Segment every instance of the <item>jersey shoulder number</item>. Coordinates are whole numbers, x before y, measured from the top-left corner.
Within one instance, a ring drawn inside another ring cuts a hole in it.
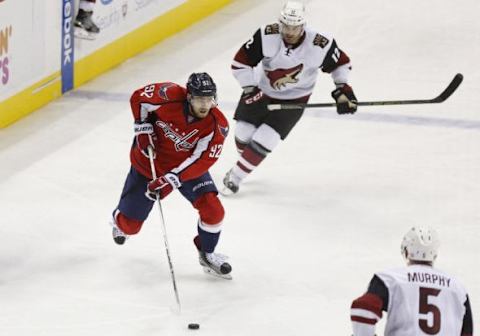
[[[155,90],[155,84],[151,84],[146,86],[142,89],[139,90],[141,91],[139,95],[142,97],[146,97],[146,98],[150,99],[153,97]]]
[[[264,34],[267,35],[279,34],[280,32],[279,24],[277,23],[272,24],[266,25],[265,29],[264,30]]]
[[[157,97],[161,98],[165,102],[179,99],[181,95],[182,91],[181,87],[174,83],[168,82],[164,82],[166,83],[162,83],[152,84],[148,85],[139,90],[140,91],[139,95],[148,99],[157,99]]]
[[[329,43],[330,42],[329,39],[322,35],[318,33],[317,33],[313,41],[313,44],[322,48],[325,48]]]

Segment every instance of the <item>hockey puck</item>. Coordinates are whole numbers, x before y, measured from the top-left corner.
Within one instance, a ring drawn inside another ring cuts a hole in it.
[[[188,324],[188,329],[195,330],[199,329],[200,327],[200,325],[196,323],[192,323]]]

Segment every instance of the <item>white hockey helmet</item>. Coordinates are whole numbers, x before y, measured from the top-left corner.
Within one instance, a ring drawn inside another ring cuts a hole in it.
[[[293,26],[297,26],[305,24],[306,20],[305,19],[305,6],[303,3],[296,1],[287,1],[283,7],[280,13],[279,21],[286,25]]]
[[[436,258],[438,253],[439,241],[438,235],[436,231],[430,228],[422,227],[412,227],[405,235],[401,244],[401,253],[407,260],[418,261],[433,262]]]

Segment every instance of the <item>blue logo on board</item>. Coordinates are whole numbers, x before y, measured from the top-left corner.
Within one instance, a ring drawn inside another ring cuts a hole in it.
[[[62,13],[62,28],[61,61],[62,94],[63,93],[73,89],[74,47],[73,34],[73,5],[72,0],[63,0]]]

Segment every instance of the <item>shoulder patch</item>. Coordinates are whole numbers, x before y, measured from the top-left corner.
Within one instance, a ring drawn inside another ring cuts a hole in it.
[[[325,37],[320,34],[317,33],[313,41],[313,44],[322,48],[326,48],[324,47],[327,46],[330,41]]]
[[[171,98],[168,94],[168,89],[173,87],[177,86],[176,84],[172,83],[163,83],[163,84],[159,86],[158,94],[162,99],[166,100],[170,100]]]
[[[229,128],[228,126],[224,127],[223,127],[219,125],[218,126],[219,130],[223,137],[226,138],[229,132]]]
[[[280,32],[279,24],[277,23],[273,23],[275,24],[270,24],[265,27],[265,32],[264,30],[265,35],[277,34],[281,33]]]

